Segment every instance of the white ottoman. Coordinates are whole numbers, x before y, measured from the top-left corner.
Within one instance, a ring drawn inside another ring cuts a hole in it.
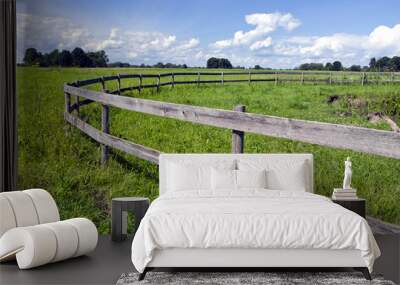
[[[47,191],[40,189],[31,189],[31,190],[0,193],[0,212],[1,216],[0,227],[0,261],[4,261],[16,258],[18,265],[20,269],[26,269],[53,262],[59,261],[89,253],[96,248],[98,237],[97,229],[91,221],[85,218],[78,218],[60,221],[57,207],[52,197]]]

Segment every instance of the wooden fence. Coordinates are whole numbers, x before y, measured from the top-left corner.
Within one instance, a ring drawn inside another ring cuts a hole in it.
[[[195,106],[163,102],[116,95],[123,92],[120,80],[129,76],[122,76],[112,76],[78,82],[64,85],[65,101],[65,120],[83,132],[102,145],[102,164],[107,161],[109,154],[109,147],[114,148],[148,161],[158,164],[159,151],[122,139],[110,134],[109,121],[110,106],[123,109],[142,113],[216,127],[232,129],[232,153],[242,153],[244,149],[244,136],[246,132],[280,138],[284,138],[313,144],[357,151],[400,159],[400,132],[386,131],[350,126],[301,120],[249,113],[245,113],[245,106],[236,106],[233,111]],[[79,107],[95,102],[102,104],[101,131],[79,118]],[[83,88],[81,86],[101,82],[103,91],[94,91]],[[117,80],[118,89],[114,91],[106,91],[105,81]],[[76,98],[75,103],[70,102],[72,96]],[[128,75],[134,77],[138,75]]]
[[[277,85],[280,83],[289,82],[302,84],[306,83],[339,84],[361,84],[359,85],[386,83],[400,83],[400,72],[311,72],[289,71],[263,71],[255,72],[250,71],[246,72],[181,72],[157,74],[121,74],[85,80],[76,82],[74,86],[84,86],[97,83],[101,83],[104,89],[105,83],[108,81],[116,80],[119,87],[110,94],[120,94],[126,91],[138,90],[140,94],[142,89],[149,88],[156,88],[158,92],[161,87],[169,85],[173,87],[182,84],[194,84],[198,85],[203,84],[218,83],[222,84],[229,83],[234,83],[271,82]],[[122,87],[121,81],[125,79],[132,79],[137,78],[137,86]],[[143,84],[146,78],[153,78],[156,82],[149,84]],[[194,80],[178,80],[179,78],[192,76]],[[170,81],[161,82],[165,78],[169,78]],[[213,80],[208,78],[213,76]]]

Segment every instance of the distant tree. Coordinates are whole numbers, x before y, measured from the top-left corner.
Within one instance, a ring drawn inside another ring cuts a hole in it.
[[[40,67],[47,67],[51,66],[51,62],[50,55],[47,53],[44,54],[40,57],[39,64]]]
[[[128,63],[118,62],[115,62],[107,64],[108,67],[128,67],[132,66]]]
[[[212,57],[207,60],[207,68],[227,68],[229,69],[233,67],[231,63],[228,59],[222,58],[218,58]]]
[[[177,66],[171,63],[166,63],[165,66],[165,68],[174,68]]]
[[[362,71],[367,72],[369,70],[369,66],[363,66],[362,69]]]
[[[231,63],[228,59],[222,58],[220,59],[219,60],[219,68],[229,69],[233,68],[232,64]]]
[[[377,69],[380,71],[388,71],[390,68],[390,58],[386,56],[383,57],[377,60],[376,65]]]
[[[207,62],[207,68],[218,68],[219,66],[219,62],[218,58],[212,57],[208,59]]]
[[[374,57],[370,59],[369,66],[370,71],[376,71],[376,58]]]
[[[88,52],[87,55],[91,62],[91,66],[96,67],[106,67],[108,62],[108,58],[104,50],[100,50],[102,51],[92,52]]]
[[[333,66],[331,62],[327,62],[325,65],[325,68],[324,69],[329,71],[332,70]]]
[[[78,47],[77,47],[71,52],[72,56],[73,66],[84,67],[90,67],[92,66],[92,62],[91,60],[84,51],[84,50]]]
[[[60,65],[59,60],[59,51],[60,50],[56,49],[54,50],[48,54],[49,60],[49,65],[52,66],[56,66]]]
[[[400,71],[400,58],[399,56],[395,56],[391,58],[389,64],[391,71]]]
[[[59,55],[59,64],[63,67],[68,67],[72,66],[73,62],[73,59],[70,51],[66,50],[62,50],[62,51]]]
[[[185,64],[183,64],[182,67],[183,68],[185,69],[189,67]]]
[[[324,65],[321,63],[304,63],[300,65],[298,69],[303,70],[322,70],[324,69]]]
[[[361,66],[359,65],[352,65],[349,69],[350,71],[359,72],[361,71]]]
[[[259,65],[255,65],[254,68],[255,70],[259,70],[263,68]]]
[[[26,48],[25,54],[23,60],[24,64],[29,65],[34,65],[39,64],[40,60],[40,59],[42,56],[43,55],[34,48],[28,48],[27,50]]]
[[[335,71],[339,71],[343,70],[343,67],[341,62],[339,61],[334,61],[332,64],[332,70]]]

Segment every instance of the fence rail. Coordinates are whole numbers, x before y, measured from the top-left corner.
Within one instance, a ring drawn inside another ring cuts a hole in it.
[[[97,83],[103,83],[108,81],[126,79],[139,79],[139,84],[136,86],[126,87],[124,91],[133,90],[139,90],[147,88],[153,88],[163,86],[181,84],[198,84],[238,82],[267,82],[271,81],[276,83],[293,82],[297,82],[301,84],[308,83],[344,84],[359,84],[361,85],[383,83],[400,83],[400,72],[311,72],[289,71],[263,71],[255,72],[250,71],[248,72],[181,72],[153,74],[120,74],[79,81],[73,83],[78,87],[86,86]],[[143,78],[153,78],[158,80],[158,84],[143,84]],[[196,80],[176,80],[182,76],[197,76]],[[273,75],[273,78],[256,78],[254,77],[263,75]],[[241,76],[241,79],[226,79],[225,76]],[[215,79],[200,80],[205,76],[212,76],[219,78]],[[161,78],[171,77],[171,81],[161,82]],[[310,78],[310,76],[319,76],[324,78]],[[287,76],[299,76],[296,78],[291,78]],[[350,76],[355,79],[346,79]]]
[[[245,132],[299,141],[313,144],[357,151],[400,159],[400,133],[359,127],[325,123],[285,118],[244,112],[245,106],[237,106],[234,111],[170,103],[115,95],[115,91],[105,92],[94,91],[66,84],[64,88],[66,103],[65,120],[79,129],[98,142],[102,144],[102,162],[108,161],[108,147],[112,147],[157,164],[159,152],[141,145],[135,144],[109,134],[109,106],[142,113],[216,127],[232,129],[232,152],[243,152],[244,138]],[[77,116],[72,115],[73,110],[78,111],[79,107],[94,102],[102,104],[102,130],[98,130],[82,120]],[[71,96],[77,97],[76,103],[71,105]],[[85,98],[81,102],[79,98]]]

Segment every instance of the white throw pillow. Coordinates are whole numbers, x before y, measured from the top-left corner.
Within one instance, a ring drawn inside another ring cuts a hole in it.
[[[246,170],[242,170],[238,169],[240,170],[236,170],[236,174],[237,188],[267,188],[267,172],[265,169],[261,170],[251,170],[253,171]]]
[[[278,160],[271,162],[264,159],[254,159],[250,160],[238,160],[238,168],[241,170],[246,170],[251,171],[263,169],[267,170],[266,174],[267,178],[267,189],[281,190],[298,191],[306,191],[309,187],[310,182],[308,178],[310,169],[309,169],[307,161],[301,160],[286,159]]]
[[[211,173],[212,189],[215,190],[221,189],[225,190],[229,190],[231,191],[236,189],[236,170],[228,169],[220,169],[212,168]]]
[[[212,189],[218,191],[225,190],[229,190],[231,191],[243,188],[267,188],[267,178],[265,169],[261,170],[251,170],[253,171],[242,170],[220,169],[212,168],[211,175]]]
[[[297,191],[306,192],[308,185],[308,176],[306,170],[306,166],[305,162],[299,162],[297,163],[291,163],[287,168],[285,167],[286,171],[282,171],[282,169],[278,168],[273,169],[268,171],[267,174],[268,188],[272,189],[281,190]]]
[[[167,166],[168,167],[167,171],[168,175],[167,180],[167,186],[168,190],[173,191],[183,191],[188,190],[211,189],[211,171],[210,167],[198,166],[179,164],[169,162]]]

